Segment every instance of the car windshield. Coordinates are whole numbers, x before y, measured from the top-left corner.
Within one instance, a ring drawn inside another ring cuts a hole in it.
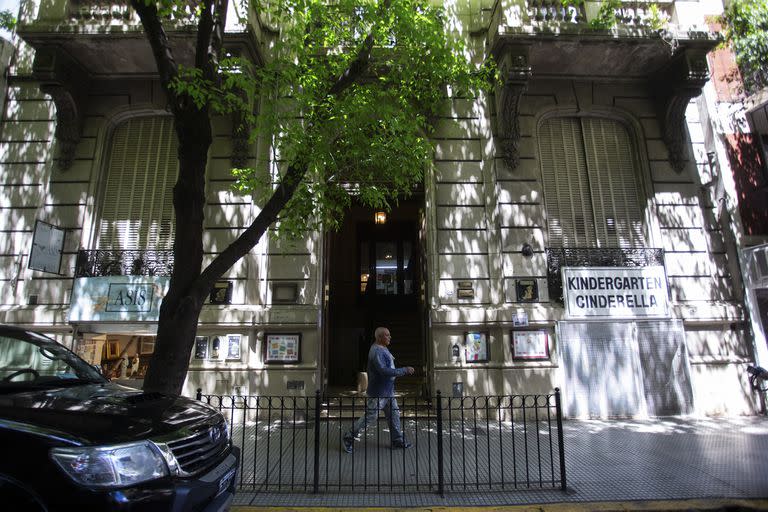
[[[84,382],[103,383],[107,380],[93,367],[65,347],[42,335],[28,332],[24,335],[0,334],[0,391],[17,390],[21,388],[65,386]]]

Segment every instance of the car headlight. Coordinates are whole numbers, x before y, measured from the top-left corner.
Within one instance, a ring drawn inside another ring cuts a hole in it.
[[[228,442],[231,441],[231,432],[229,424],[227,421],[222,422],[224,426],[223,430],[225,435]]]
[[[115,487],[123,487],[163,477],[169,474],[168,468],[161,454],[147,440],[138,443],[101,447],[77,447],[55,448],[51,450],[50,454],[53,460],[76,482],[84,486],[104,488]]]

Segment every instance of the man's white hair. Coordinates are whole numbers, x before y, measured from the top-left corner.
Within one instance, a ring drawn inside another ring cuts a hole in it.
[[[384,332],[388,330],[386,327],[379,327],[375,329],[374,336],[376,340],[380,339],[384,336]]]

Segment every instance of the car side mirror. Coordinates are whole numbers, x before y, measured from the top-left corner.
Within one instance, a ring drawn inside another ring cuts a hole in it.
[[[104,374],[101,365],[97,364],[93,364],[92,366],[98,373],[100,375],[105,378],[109,381],[111,381],[112,380],[105,375]]]

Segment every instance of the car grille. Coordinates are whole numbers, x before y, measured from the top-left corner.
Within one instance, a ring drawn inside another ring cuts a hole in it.
[[[226,451],[228,443],[226,424],[223,420],[218,424],[204,428],[189,436],[168,442],[167,445],[178,462],[181,470],[186,474],[194,474],[204,469],[218,461],[218,455]]]

